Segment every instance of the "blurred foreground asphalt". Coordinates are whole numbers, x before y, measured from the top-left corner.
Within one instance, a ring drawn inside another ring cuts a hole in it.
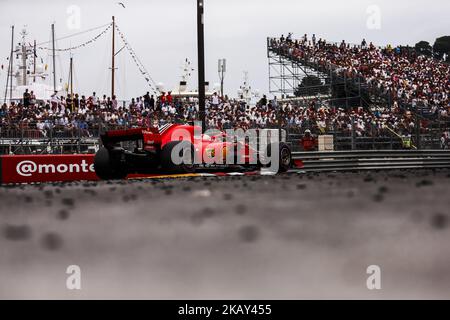
[[[307,299],[382,299],[450,298],[450,170],[354,173],[292,174],[276,176],[233,177],[62,184],[32,186],[0,187],[0,299]],[[382,272],[382,290],[372,292],[366,288],[367,266],[378,265]],[[80,265],[82,290],[72,291],[66,289],[66,268],[71,265]]]

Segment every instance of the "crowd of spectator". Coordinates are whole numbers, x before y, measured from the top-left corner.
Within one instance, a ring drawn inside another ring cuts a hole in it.
[[[331,68],[336,72],[349,78],[354,77],[361,77],[373,88],[390,96],[393,105],[410,106],[415,107],[420,104],[429,109],[433,113],[448,117],[450,98],[450,65],[432,58],[420,55],[410,48],[401,47],[393,48],[389,46],[382,48],[376,47],[373,43],[369,43],[364,39],[360,45],[352,45],[343,41],[339,44],[335,43],[329,43],[322,39],[317,39],[314,34],[310,40],[306,34],[299,40],[293,40],[291,33],[287,37],[283,36],[279,39],[272,39],[270,44],[273,50],[276,50],[294,60],[300,60],[326,67]]]
[[[148,94],[134,99],[128,103],[121,103],[114,97],[110,98],[105,95],[100,98],[94,93],[88,98],[76,94],[72,97],[54,97],[50,101],[38,103],[34,100],[31,92],[29,102],[27,97],[20,103],[4,104],[0,109],[0,126],[2,133],[17,130],[37,130],[44,138],[51,131],[59,131],[66,135],[74,134],[88,136],[101,129],[131,127],[157,127],[169,123],[191,123],[199,118],[199,108],[196,99],[174,99],[170,93],[156,98]],[[389,136],[392,130],[400,134],[410,135],[416,129],[416,119],[413,115],[398,108],[378,108],[371,110],[360,108],[347,109],[331,107],[316,100],[305,102],[280,102],[275,98],[269,101],[265,95],[256,105],[249,105],[244,101],[219,98],[216,93],[207,103],[207,127],[212,128],[225,129],[276,128],[280,125],[300,133],[310,129],[313,134],[340,133],[347,136],[354,132],[356,136],[366,136],[370,137]]]
[[[371,109],[334,107],[323,101],[317,100],[286,101],[270,100],[265,96],[255,105],[250,105],[243,100],[236,100],[219,97],[217,93],[207,100],[207,127],[223,129],[240,128],[276,128],[281,125],[292,129],[299,133],[310,132],[315,135],[333,133],[348,135],[354,134],[358,137],[383,137],[393,135],[410,136],[419,130],[426,132],[428,125],[426,119],[419,120],[403,106],[407,104],[413,106],[420,102],[427,105],[432,112],[448,118],[449,104],[450,68],[447,64],[397,48],[378,48],[364,40],[359,46],[349,45],[343,41],[340,45],[328,43],[314,35],[310,40],[306,34],[301,40],[293,40],[290,33],[289,36],[271,40],[272,49],[276,50],[292,59],[301,59],[324,66],[331,66],[335,72],[351,77],[363,77],[369,85],[391,95],[393,103],[389,105],[380,105]],[[56,131],[68,136],[72,134],[90,136],[97,134],[99,130],[128,127],[155,127],[170,123],[191,123],[199,118],[199,107],[195,98],[176,98],[169,92],[156,97],[147,93],[128,102],[119,102],[117,97],[99,96],[95,93],[89,96],[80,95],[54,96],[49,101],[38,101],[32,92],[25,91],[22,101],[16,103],[4,104],[0,107],[0,129],[2,137],[15,130],[31,130],[44,137]]]

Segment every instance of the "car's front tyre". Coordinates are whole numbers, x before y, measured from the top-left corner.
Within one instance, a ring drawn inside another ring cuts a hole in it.
[[[276,169],[276,173],[284,173],[288,171],[292,168],[293,164],[292,154],[291,149],[286,143],[280,142],[282,143],[273,143],[268,145],[266,152],[267,157],[272,160],[272,149],[274,152],[278,152],[278,168]],[[271,167],[273,163],[270,163],[265,165],[265,167]]]

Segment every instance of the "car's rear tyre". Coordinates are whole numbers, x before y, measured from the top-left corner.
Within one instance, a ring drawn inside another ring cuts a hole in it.
[[[120,161],[120,154],[114,154],[106,148],[101,148],[97,153],[94,160],[94,168],[97,175],[101,180],[122,180],[126,178],[127,174],[126,170],[121,166]]]
[[[267,154],[269,158],[272,158],[272,150],[278,150],[279,156],[279,164],[278,169],[275,173],[284,173],[288,171],[292,168],[293,164],[291,148],[286,143],[280,142],[282,143],[275,143],[268,145],[267,150]],[[271,167],[271,163],[268,164],[264,166],[266,167]]]
[[[185,141],[173,141],[166,144],[162,150],[161,157],[161,161],[162,169],[170,173],[179,173],[186,174],[195,172],[194,157],[194,147],[191,142]]]

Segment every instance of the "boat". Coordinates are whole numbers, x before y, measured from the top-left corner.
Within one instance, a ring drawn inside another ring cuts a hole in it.
[[[21,37],[21,41],[17,44],[12,52],[12,67],[10,62],[8,74],[9,78],[7,84],[5,100],[13,102],[19,102],[23,99],[23,95],[26,90],[33,93],[37,101],[49,101],[56,92],[58,96],[68,94],[61,86],[54,86],[48,84],[50,77],[48,64],[44,64],[43,58],[37,56],[36,43],[32,44],[28,43],[26,37],[28,33],[24,28],[20,33]]]

